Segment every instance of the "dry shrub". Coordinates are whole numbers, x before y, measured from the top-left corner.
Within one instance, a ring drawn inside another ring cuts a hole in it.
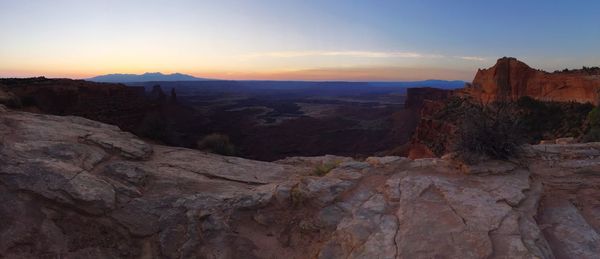
[[[457,138],[454,150],[460,159],[468,163],[472,163],[483,158],[487,158],[505,160],[518,156],[522,145],[527,141],[524,137],[522,124],[517,106],[514,103],[506,101],[499,101],[487,105],[468,102],[464,102],[461,109],[462,113],[458,123]]]
[[[206,150],[213,153],[230,156],[235,155],[236,151],[235,146],[231,142],[228,136],[223,134],[214,133],[205,136],[197,142],[197,148],[202,150]]]

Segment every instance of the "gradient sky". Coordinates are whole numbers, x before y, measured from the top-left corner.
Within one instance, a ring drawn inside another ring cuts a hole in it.
[[[107,73],[180,72],[202,77],[234,79],[353,80],[388,81],[397,80],[446,79],[472,80],[476,69],[493,65],[496,59],[503,56],[514,56],[534,67],[552,71],[558,69],[600,65],[600,1],[505,0],[501,1],[434,0],[388,1],[264,0],[216,1],[152,0],[0,0],[0,77],[38,76],[84,78]]]

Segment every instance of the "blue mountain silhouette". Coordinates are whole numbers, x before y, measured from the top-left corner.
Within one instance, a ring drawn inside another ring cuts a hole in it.
[[[119,83],[136,82],[162,81],[196,81],[209,80],[209,79],[194,77],[194,76],[178,73],[169,74],[165,74],[158,72],[152,73],[146,73],[138,75],[136,74],[112,74],[102,75],[90,78],[85,80],[99,82]]]

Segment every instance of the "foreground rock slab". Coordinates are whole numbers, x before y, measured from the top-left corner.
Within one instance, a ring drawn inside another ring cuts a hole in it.
[[[412,160],[399,157],[368,158],[365,162],[336,156],[290,158],[272,163],[209,154],[194,150],[150,144],[112,126],[76,117],[61,117],[18,112],[0,108],[0,258],[506,258],[595,258],[600,252],[600,144],[542,145],[530,147],[525,164],[487,163],[482,173],[469,174],[449,160],[439,159]],[[336,165],[330,172],[315,174],[315,168],[322,164]]]

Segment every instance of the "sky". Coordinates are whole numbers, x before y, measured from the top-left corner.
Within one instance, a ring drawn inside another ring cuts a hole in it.
[[[600,1],[576,0],[505,0],[501,1],[461,0],[360,0],[217,0],[211,1],[163,0],[0,0],[0,77],[26,77],[33,76],[85,78],[108,73],[180,72],[200,77],[230,79],[393,81],[436,79],[471,81],[477,69],[492,66],[498,58],[505,56],[516,57],[533,67],[551,71],[558,69],[600,65]]]

